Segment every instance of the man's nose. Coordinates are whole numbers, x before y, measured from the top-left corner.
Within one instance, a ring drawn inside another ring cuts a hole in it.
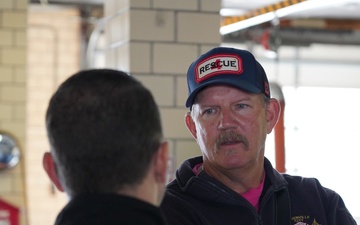
[[[236,128],[237,124],[237,122],[235,114],[230,110],[221,110],[220,117],[220,119],[218,128],[221,129],[231,129]]]

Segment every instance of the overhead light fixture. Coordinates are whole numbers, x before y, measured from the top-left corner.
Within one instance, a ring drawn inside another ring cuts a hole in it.
[[[360,0],[308,0],[295,4],[270,12],[239,21],[237,22],[220,27],[220,35],[224,35],[253,26],[263,23],[271,21],[276,18],[280,18],[291,15],[297,13],[313,10],[317,10],[322,8],[333,7],[337,5],[342,5],[352,3],[360,3]]]
[[[313,10],[318,10],[324,8],[332,7],[338,5],[343,5],[349,3],[347,2],[352,2],[355,0],[309,0],[300,3],[276,10],[275,12],[277,17],[279,18],[287,16],[292,14]],[[360,0],[356,0],[354,1],[358,1]]]
[[[269,12],[267,13],[247,19],[224,26],[220,28],[220,34],[223,35],[227,34],[240,30],[253,26],[270,21],[276,18],[275,13],[273,12]]]

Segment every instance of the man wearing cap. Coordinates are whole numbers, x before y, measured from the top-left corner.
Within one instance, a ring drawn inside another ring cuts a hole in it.
[[[165,214],[169,223],[173,225],[227,225],[238,224],[251,225],[255,224],[270,225],[340,225],[356,224],[339,195],[333,191],[323,187],[315,178],[305,178],[278,173],[264,156],[266,135],[270,133],[276,124],[280,113],[279,101],[270,97],[269,83],[265,71],[250,52],[232,48],[217,47],[202,55],[190,65],[187,75],[189,94],[186,105],[190,110],[184,118],[188,129],[196,140],[202,152],[202,156],[186,160],[177,170],[175,180],[168,184],[166,193],[161,207]]]

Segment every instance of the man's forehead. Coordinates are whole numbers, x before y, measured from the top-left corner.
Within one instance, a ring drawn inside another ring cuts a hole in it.
[[[251,97],[260,96],[260,94],[252,93],[248,92],[232,86],[230,85],[222,84],[218,84],[220,85],[214,85],[206,87],[199,92],[195,97],[194,100],[194,104],[195,104],[209,100],[214,100],[217,98],[222,97],[220,98],[226,97],[230,97],[235,99],[238,98],[239,100],[243,99],[248,98],[250,99]]]
[[[237,92],[241,94],[251,95],[252,93],[246,91],[238,88],[231,85],[225,84],[215,84],[217,85],[212,85],[204,87],[196,96],[195,98],[198,98],[198,96],[206,96],[210,95],[210,98],[212,94],[216,92],[223,92],[224,94],[228,92],[229,93],[233,92]]]

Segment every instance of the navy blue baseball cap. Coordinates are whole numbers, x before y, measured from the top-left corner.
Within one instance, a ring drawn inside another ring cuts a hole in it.
[[[249,51],[239,49],[224,47],[216,47],[202,55],[190,65],[187,73],[188,93],[188,98],[186,102],[186,107],[191,107],[197,94],[206,87],[219,84],[224,84],[232,86],[251,93],[262,93],[269,97],[270,97],[270,92],[269,83],[265,72],[263,68],[260,64]]]

